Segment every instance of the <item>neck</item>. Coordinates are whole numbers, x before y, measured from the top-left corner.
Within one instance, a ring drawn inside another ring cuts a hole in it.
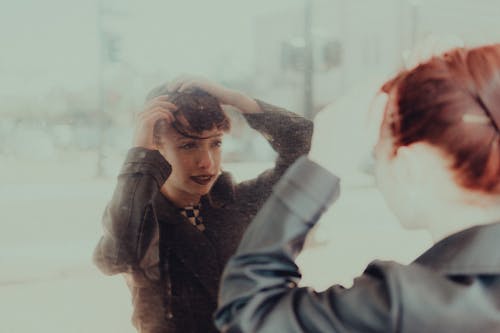
[[[166,183],[161,187],[160,192],[171,201],[173,202],[175,206],[180,207],[184,207],[197,205],[200,202],[201,196],[188,193],[171,186],[167,183]]]
[[[413,208],[415,221],[414,226],[426,228],[436,242],[450,235],[471,227],[500,221],[500,196],[496,194],[490,194],[477,190],[467,189],[457,183],[457,178],[454,172],[450,172],[453,168],[454,161],[447,155],[436,148],[425,143],[416,143],[402,152],[404,158],[401,163],[408,175],[409,192],[414,194],[414,200],[410,201]]]
[[[500,210],[496,205],[490,206],[462,205],[458,204],[454,205],[449,204],[449,207],[437,207],[428,211],[431,212],[442,212],[438,214],[434,213],[431,217],[428,218],[428,230],[434,242],[435,243],[452,234],[475,226],[492,223],[500,221]]]

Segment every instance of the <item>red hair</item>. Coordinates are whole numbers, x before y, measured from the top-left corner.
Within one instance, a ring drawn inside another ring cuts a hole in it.
[[[426,142],[436,147],[446,155],[451,157],[453,162],[452,167],[457,183],[468,189],[499,194],[500,188],[500,44],[468,49],[458,48],[435,57],[411,70],[402,72],[383,86],[382,91],[391,94],[392,98],[386,109],[384,123],[388,125],[394,141],[394,148],[410,145],[417,142]]]

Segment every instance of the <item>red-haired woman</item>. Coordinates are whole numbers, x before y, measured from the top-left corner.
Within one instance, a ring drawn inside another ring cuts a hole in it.
[[[216,322],[223,332],[437,332],[441,333],[500,332],[500,44],[469,49],[459,48],[434,57],[412,69],[404,71],[381,88],[388,96],[375,154],[375,166],[377,183],[389,206],[395,213],[404,227],[426,229],[432,236],[436,244],[408,266],[392,262],[373,261],[348,290],[336,284],[323,292],[296,287],[301,275],[293,260],[301,249],[307,233],[327,206],[339,193],[339,180],[326,170],[306,158],[301,159],[289,169],[248,229],[236,254],[229,262],[224,273]]]
[[[304,118],[203,79],[180,78],[167,86],[163,85],[151,92],[144,110],[138,117],[134,146],[130,151],[119,176],[115,192],[105,211],[103,222],[105,232],[95,250],[94,259],[97,266],[106,274],[123,273],[131,290],[134,308],[133,322],[140,333],[205,333],[216,332],[212,318],[216,307],[219,281],[222,270],[229,257],[234,253],[245,228],[268,196],[273,186],[288,167],[300,156],[309,152],[313,124]],[[263,134],[278,154],[275,166],[253,179],[239,183],[234,182],[229,174],[221,170],[221,146],[224,134],[230,129],[230,123],[220,104],[232,105],[243,114],[249,125]]]

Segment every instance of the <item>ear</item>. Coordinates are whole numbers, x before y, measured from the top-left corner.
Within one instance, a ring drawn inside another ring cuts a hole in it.
[[[397,165],[397,177],[403,180],[404,179],[407,183],[417,185],[422,185],[425,180],[423,176],[424,173],[422,169],[425,163],[420,157],[420,148],[418,144],[413,144],[409,146],[402,146],[398,148],[396,152]]]

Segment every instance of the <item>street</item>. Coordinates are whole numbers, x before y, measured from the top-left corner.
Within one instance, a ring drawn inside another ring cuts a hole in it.
[[[2,273],[0,277],[0,333],[50,332],[55,333],[97,332],[120,333],[136,332],[130,323],[131,305],[129,292],[122,277],[102,275],[91,263],[92,251],[101,233],[100,219],[104,207],[112,192],[115,182],[114,175],[96,180],[93,154],[54,156],[52,162],[42,161],[31,163],[6,159],[0,160],[0,192],[2,231],[0,239]],[[419,233],[402,231],[385,207],[381,197],[369,182],[362,180],[343,187],[341,199],[332,207],[314,230],[298,261],[304,275],[302,284],[313,286],[321,291],[333,282],[349,286],[354,276],[361,273],[366,264],[375,258],[392,259],[408,262],[429,245],[429,238]],[[270,164],[245,163],[225,165],[240,180],[251,177]],[[119,158],[108,162],[108,174],[116,174],[120,164]]]

